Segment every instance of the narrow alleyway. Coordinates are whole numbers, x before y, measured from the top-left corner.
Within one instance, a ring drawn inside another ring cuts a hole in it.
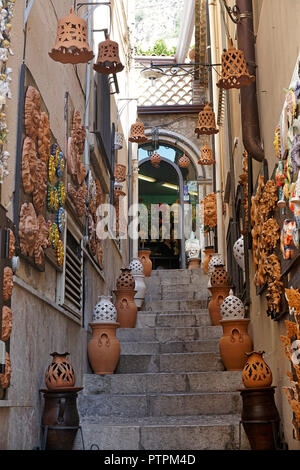
[[[139,311],[136,329],[119,329],[117,335],[121,344],[121,357],[115,374],[104,376],[86,374],[84,378],[84,389],[79,398],[79,411],[86,449],[95,444],[102,450],[197,450],[237,449],[239,445],[239,427],[241,400],[238,389],[242,387],[241,372],[225,372],[219,353],[218,344],[222,331],[221,327],[212,326],[207,308],[207,276],[200,270],[171,270],[153,271],[150,278],[146,278],[147,292],[143,311]],[[242,450],[249,447],[242,429]],[[76,447],[80,448],[80,439],[77,435]]]

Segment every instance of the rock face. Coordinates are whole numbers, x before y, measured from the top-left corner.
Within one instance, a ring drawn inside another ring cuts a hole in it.
[[[172,270],[152,271],[151,276],[146,279],[147,289],[143,311],[139,311],[135,328],[121,328],[116,331],[121,345],[121,355],[115,374],[104,376],[86,374],[84,378],[84,389],[79,396],[78,405],[86,450],[95,444],[102,450],[196,450],[239,449],[239,424],[241,409],[241,398],[237,389],[242,388],[241,372],[226,372],[220,358],[218,345],[222,332],[222,326],[212,326],[207,309],[207,278],[202,269],[194,270]],[[249,445],[242,428],[241,449],[248,449]],[[78,434],[75,447],[80,449],[82,445]]]
[[[148,48],[153,46],[155,41],[159,39],[164,39],[168,47],[176,46],[180,24],[180,20],[184,5],[184,0],[174,0],[163,3],[161,0],[151,0],[146,2],[143,0],[136,0],[135,5],[135,42],[143,47],[143,50],[147,50]]]

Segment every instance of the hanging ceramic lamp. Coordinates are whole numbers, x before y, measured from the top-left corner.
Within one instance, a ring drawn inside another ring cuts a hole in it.
[[[144,125],[141,121],[137,120],[134,124],[131,125],[131,129],[130,134],[129,141],[135,143],[144,143],[148,140],[145,134]]]
[[[195,129],[195,133],[198,135],[207,135],[216,134],[220,131],[216,128],[215,119],[215,114],[212,109],[208,102],[204,107],[203,111],[200,112],[198,116],[198,123],[196,128]]]
[[[232,43],[229,46],[228,50],[224,50],[222,57],[222,74],[221,78],[217,84],[217,87],[227,89],[236,88],[238,89],[244,86],[249,85],[255,81],[255,76],[249,74],[245,58],[243,51],[235,48]]]
[[[188,167],[190,163],[190,160],[185,154],[180,158],[178,163],[179,167],[183,168],[187,168]]]
[[[200,158],[198,162],[198,164],[203,165],[211,165],[216,163],[213,157],[213,155],[211,147],[204,145],[204,146],[201,151]]]
[[[160,164],[161,160],[161,156],[155,151],[154,152],[150,158],[150,161],[153,167],[158,168]]]
[[[87,38],[87,22],[83,19],[75,15],[73,7],[70,12],[70,15],[59,20],[56,41],[54,48],[49,52],[49,56],[55,61],[65,64],[69,64],[88,63],[94,56],[93,51],[90,49]]]
[[[109,36],[105,41],[99,43],[98,50],[98,57],[96,62],[93,67],[96,72],[108,75],[109,74],[114,74],[122,71],[124,68],[120,60],[119,53],[119,48],[118,43],[109,39]]]

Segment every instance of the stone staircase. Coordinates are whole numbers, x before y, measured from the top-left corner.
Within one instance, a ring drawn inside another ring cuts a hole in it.
[[[219,353],[218,345],[222,327],[211,326],[207,305],[207,277],[201,269],[191,270],[171,270],[153,271],[150,278],[146,278],[147,290],[143,311],[139,311],[135,329],[117,329],[117,336],[121,345],[121,356],[115,375],[104,375],[86,374],[84,378],[84,389],[78,397],[78,406],[86,449],[96,444],[100,450],[208,450],[239,449],[239,425],[241,409],[241,398],[237,389],[242,387],[241,372],[225,372]],[[242,428],[241,439],[241,450],[250,448]],[[80,442],[77,435],[77,444],[80,449]]]

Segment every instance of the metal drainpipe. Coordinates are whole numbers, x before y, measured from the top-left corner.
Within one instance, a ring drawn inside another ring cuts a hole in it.
[[[216,165],[215,163],[216,171],[216,190],[217,212],[217,224],[218,246],[218,251],[223,257],[225,260],[224,245],[224,235],[223,212],[223,206],[221,188],[221,166],[220,143],[220,135],[218,132],[215,136],[215,155]],[[210,35],[211,53],[211,57],[212,63],[216,63],[216,46],[215,39],[217,15],[215,15],[215,8],[218,6],[215,0],[208,0],[209,15]],[[212,72],[212,80],[213,102],[213,108],[216,116],[218,111],[217,108],[218,103],[217,100],[217,86],[216,73]]]
[[[91,61],[86,66],[86,80],[85,103],[85,124],[86,134],[84,152],[84,162],[87,173],[88,174],[90,168],[89,149],[88,135],[89,129],[89,115],[90,105],[89,105],[91,86]],[[87,7],[88,18],[87,19],[88,39],[88,43],[91,44],[92,40],[92,32],[90,16],[91,11],[91,7],[89,4]]]
[[[251,157],[260,162],[264,161],[265,155],[262,147],[260,133],[258,107],[256,89],[256,81],[248,86],[242,87],[240,91],[241,101],[241,114],[243,143],[245,148]],[[248,67],[248,70],[251,75],[256,75],[255,64],[255,45],[254,47],[255,38],[253,28],[253,17],[252,0],[237,0],[236,4],[240,11],[240,21],[237,25],[237,38],[238,48],[243,50]]]

